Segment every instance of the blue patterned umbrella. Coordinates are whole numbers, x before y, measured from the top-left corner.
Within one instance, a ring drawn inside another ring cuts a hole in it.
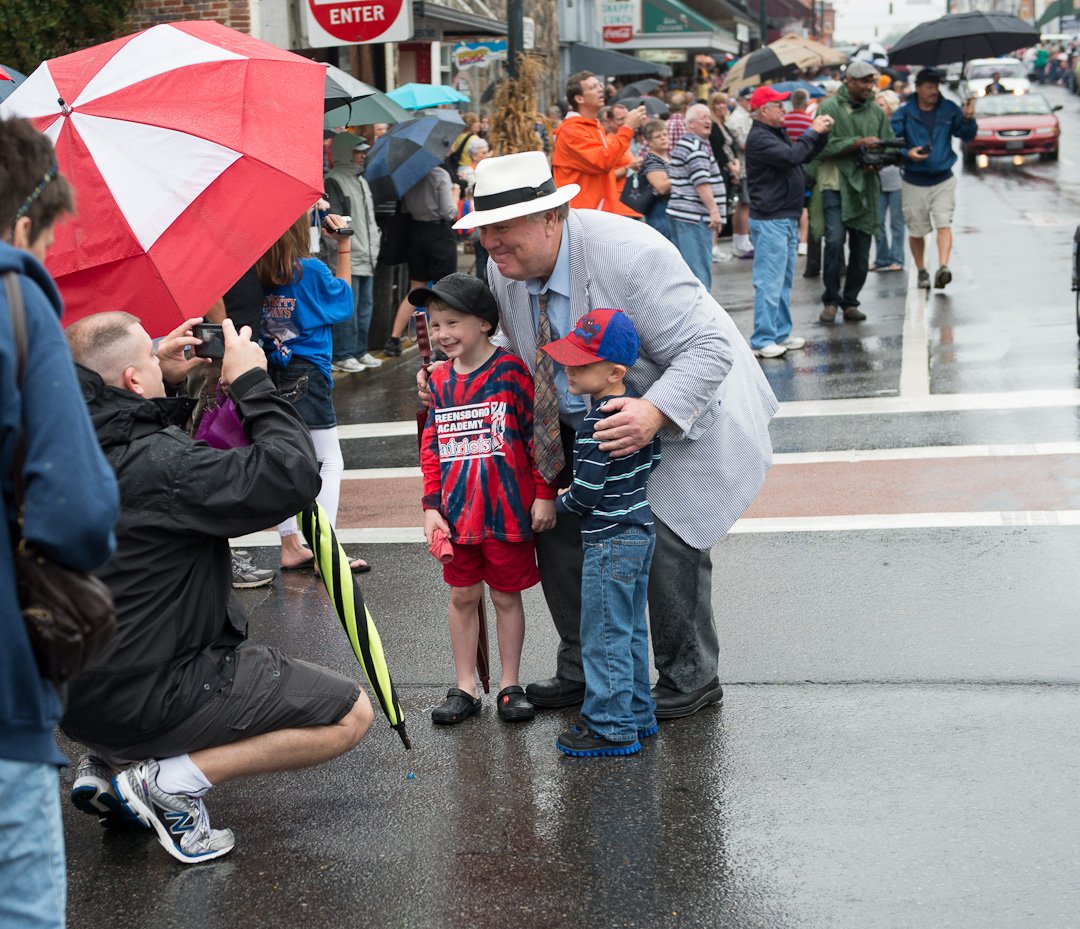
[[[404,121],[391,126],[388,132],[377,140],[368,155],[365,176],[376,202],[398,199],[423,179],[432,169],[446,158],[453,142],[463,130],[463,124],[459,115],[451,111]]]
[[[772,88],[779,93],[789,93],[799,89],[806,91],[811,98],[822,98],[826,96],[825,90],[816,85],[804,80],[796,80],[771,84]]]

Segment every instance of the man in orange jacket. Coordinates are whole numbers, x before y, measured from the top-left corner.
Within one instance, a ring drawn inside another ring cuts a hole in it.
[[[629,112],[623,125],[617,132],[607,135],[596,116],[604,104],[604,91],[602,82],[590,72],[582,71],[570,76],[566,86],[567,100],[572,109],[558,130],[552,161],[554,180],[557,185],[578,184],[581,189],[570,205],[578,209],[598,209],[619,213],[615,171],[623,162],[636,129],[645,123],[648,117],[644,105]]]

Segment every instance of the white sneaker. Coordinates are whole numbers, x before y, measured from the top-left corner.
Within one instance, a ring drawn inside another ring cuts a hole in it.
[[[790,336],[780,344],[785,350],[789,351],[798,350],[804,348],[806,342],[805,338],[794,336]]]
[[[800,242],[797,247],[797,256],[804,256],[808,255],[808,243],[804,242]]]
[[[355,358],[350,357],[339,361],[332,361],[331,366],[332,371],[348,373],[358,373],[366,370],[366,365],[362,363]]]
[[[783,345],[775,343],[770,343],[752,351],[756,357],[771,358],[775,358],[783,356],[788,349]]]
[[[731,253],[724,251],[718,246],[714,246],[712,250],[712,259],[716,262],[725,262],[730,261],[734,258]]]
[[[359,358],[359,362],[369,368],[376,368],[382,366],[383,361],[375,357],[369,352]]]
[[[155,830],[160,843],[171,856],[183,863],[194,863],[222,857],[235,847],[235,836],[230,829],[212,829],[203,799],[180,794],[167,794],[157,786],[158,764],[154,759],[133,765],[113,779],[114,791],[130,813]]]

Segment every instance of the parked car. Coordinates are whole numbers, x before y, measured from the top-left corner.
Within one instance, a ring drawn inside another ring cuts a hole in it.
[[[995,73],[1000,74],[1000,82],[1010,94],[1027,94],[1030,90],[1030,83],[1023,62],[1015,58],[1001,58],[997,59],[975,59],[967,63],[964,69],[959,92],[961,99],[984,96],[986,86],[990,83]]]
[[[1020,95],[1004,94],[976,97],[975,102],[975,114],[978,127],[975,139],[963,145],[965,163],[973,164],[979,155],[995,156],[1039,154],[1043,160],[1054,161],[1058,159],[1060,130],[1059,121],[1055,113],[1062,109],[1061,105],[1051,106],[1040,92]]]

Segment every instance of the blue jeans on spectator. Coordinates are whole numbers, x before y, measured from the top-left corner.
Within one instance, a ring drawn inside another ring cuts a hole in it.
[[[878,269],[884,268],[893,264],[904,265],[904,220],[901,207],[901,190],[895,191],[882,191],[880,195],[880,213],[881,217],[877,241],[875,264]]]
[[[791,334],[790,295],[794,274],[798,244],[798,221],[793,218],[766,220],[750,218],[749,224],[754,253],[753,265],[754,303],[754,329],[750,344],[754,350],[773,343],[783,343]]]
[[[671,221],[667,216],[668,197],[657,197],[649,211],[644,217],[646,223],[666,237],[670,241],[674,241],[671,229]]]
[[[872,236],[868,233],[844,225],[842,218],[841,194],[837,191],[825,190],[822,195],[825,228],[823,262],[823,280],[825,287],[822,300],[824,305],[834,305],[841,309],[859,306],[858,296],[866,280]],[[845,270],[845,241],[849,245]]]
[[[581,714],[593,732],[611,741],[635,741],[638,729],[650,728],[655,722],[655,702],[651,695],[646,611],[649,573],[657,536],[651,527],[629,526],[616,536],[583,544],[582,603],[589,607],[582,610],[580,636],[586,691]]]
[[[671,238],[695,276],[703,283],[707,290],[711,292],[712,280],[712,234],[707,221],[699,222],[687,222],[668,216],[671,229]]]
[[[63,929],[65,922],[66,888],[64,841],[59,795],[59,772],[55,764],[0,759],[0,791],[5,799],[0,808],[0,925],[5,929]]]
[[[360,358],[368,352],[368,335],[371,323],[373,304],[373,277],[352,275],[352,288],[354,296],[354,311],[351,317],[343,322],[332,325],[332,361],[340,361],[350,358]]]

